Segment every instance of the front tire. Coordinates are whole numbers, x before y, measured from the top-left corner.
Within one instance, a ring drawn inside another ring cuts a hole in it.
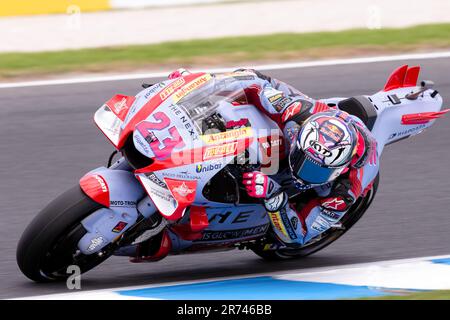
[[[67,272],[67,267],[71,265],[77,265],[82,273],[93,268],[108,258],[110,254],[96,255],[82,255],[76,245],[86,232],[80,221],[102,207],[84,194],[80,187],[76,186],[62,194],[46,206],[32,221],[25,230],[18,244],[16,254],[17,264],[25,276],[36,282],[45,282],[63,280],[70,276]]]
[[[365,213],[375,197],[379,183],[379,176],[378,174],[374,181],[373,188],[369,191],[365,197],[359,198],[346,214],[344,216],[341,221],[343,228],[341,229],[330,229],[321,234],[319,239],[313,239],[303,247],[296,249],[285,248],[276,250],[263,250],[263,246],[259,246],[252,249],[256,254],[266,260],[273,261],[285,260],[289,259],[305,257],[323,249],[338,239],[354,225]]]

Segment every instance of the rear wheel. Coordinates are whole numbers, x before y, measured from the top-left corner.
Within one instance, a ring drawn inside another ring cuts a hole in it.
[[[93,268],[108,258],[110,254],[105,251],[90,255],[84,255],[78,250],[77,245],[80,239],[85,235],[86,231],[80,223],[84,218],[102,207],[84,194],[80,187],[76,186],[62,194],[45,207],[32,221],[25,230],[18,244],[16,255],[18,265],[21,271],[30,279],[39,282],[45,282],[68,279],[67,268],[71,265],[77,265],[82,273]]]
[[[379,175],[376,176],[373,187],[367,194],[365,197],[359,198],[341,220],[342,228],[331,228],[309,242],[299,249],[291,249],[286,248],[275,250],[263,250],[263,246],[259,246],[252,249],[257,255],[267,260],[283,260],[304,257],[323,249],[338,239],[354,225],[364,214],[372,202],[376,194],[379,182]]]

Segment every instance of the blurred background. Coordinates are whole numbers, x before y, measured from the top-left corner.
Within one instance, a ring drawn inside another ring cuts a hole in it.
[[[421,1],[417,0],[281,0],[277,1],[185,0],[24,0],[4,1],[0,3],[0,79],[22,76],[54,76],[63,73],[81,73],[168,69],[182,64],[186,67],[246,64],[258,62],[317,59],[321,58],[375,55],[398,52],[422,51],[447,48],[450,44],[450,0]]]
[[[434,59],[422,59],[407,56],[356,64],[329,64],[304,67],[273,68],[264,72],[289,83],[314,98],[370,94],[381,90],[391,71],[403,64],[422,65],[421,79],[433,79],[444,100],[444,107],[450,107],[450,0],[300,0],[296,1],[148,0],[0,0],[0,196],[0,299],[68,291],[64,284],[33,284],[21,274],[15,262],[15,252],[18,239],[28,223],[49,201],[78,182],[85,172],[105,164],[113,148],[92,123],[93,112],[116,93],[136,95],[142,82],[155,82],[163,78],[125,78],[132,73],[169,71],[180,67],[201,69],[206,68],[250,66],[284,62],[429,53],[447,53]],[[125,259],[114,257],[82,277],[82,290],[275,272],[284,273],[299,269],[423,256],[449,254],[450,232],[449,206],[450,202],[449,156],[450,116],[438,121],[428,132],[386,148],[382,158],[380,188],[372,206],[354,228],[330,247],[306,259],[276,263],[265,262],[251,252],[237,251],[190,256],[173,256],[154,264],[131,264]],[[119,77],[92,82],[76,79],[112,74]],[[31,82],[53,79],[69,79],[59,83]]]

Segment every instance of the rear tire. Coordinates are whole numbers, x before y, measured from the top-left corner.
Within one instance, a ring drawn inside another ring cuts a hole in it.
[[[109,254],[100,256],[96,254],[84,255],[79,252],[77,244],[86,232],[80,221],[102,207],[84,194],[80,187],[76,186],[62,194],[46,206],[31,222],[25,230],[18,244],[16,254],[17,264],[25,276],[32,280],[39,282],[47,282],[68,279],[67,269],[68,265],[78,265],[82,273],[93,268],[108,258]]]
[[[354,225],[365,213],[375,197],[379,183],[379,176],[378,174],[374,181],[373,188],[369,191],[365,197],[359,198],[356,202],[344,216],[340,222],[342,223],[343,229],[329,229],[322,234],[320,240],[314,241],[314,239],[303,247],[298,249],[290,249],[286,248],[275,250],[263,250],[263,246],[252,248],[253,251],[259,256],[268,261],[275,261],[291,259],[304,257],[323,249],[338,239]]]

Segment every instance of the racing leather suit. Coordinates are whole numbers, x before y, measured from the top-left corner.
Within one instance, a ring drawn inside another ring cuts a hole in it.
[[[268,176],[258,171],[244,174],[244,183],[251,184],[253,189],[247,189],[250,196],[263,198],[264,203],[272,224],[273,230],[281,244],[292,247],[300,246],[324,232],[333,226],[339,226],[339,222],[355,201],[371,189],[373,183],[378,173],[379,163],[376,145],[376,141],[370,132],[359,118],[352,116],[358,135],[357,148],[350,165],[339,177],[332,182],[310,189],[297,183],[288,165],[286,157],[289,153],[289,148],[285,148],[285,152],[281,154],[280,167],[277,173]],[[286,147],[296,142],[297,135],[304,121],[313,114],[326,111],[332,108],[322,101],[312,99],[285,83],[262,74],[256,70],[246,69],[240,69],[235,71],[233,75],[245,92],[248,101],[278,124],[283,133]],[[306,191],[309,200],[300,207],[288,200]],[[255,187],[262,189],[259,196],[255,192]],[[182,72],[175,71],[175,77],[181,76]]]

